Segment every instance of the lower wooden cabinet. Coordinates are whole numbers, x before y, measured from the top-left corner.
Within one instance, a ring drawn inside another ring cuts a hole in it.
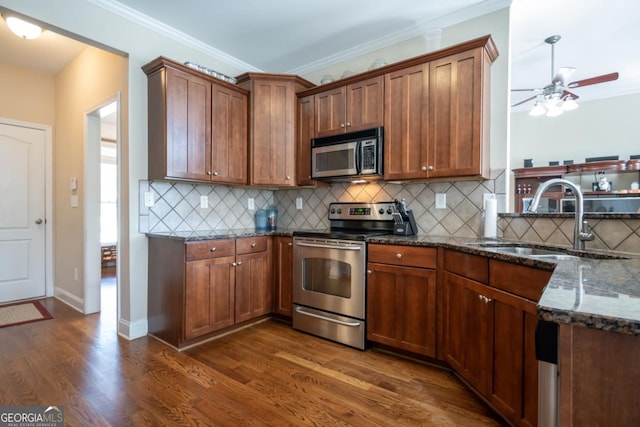
[[[293,279],[293,237],[279,236],[275,238],[274,249],[274,277],[275,283],[273,312],[279,315],[290,318],[292,317],[292,301]]]
[[[367,340],[430,357],[436,357],[436,249],[407,246],[383,245],[369,244],[368,251],[369,257],[367,283]]]
[[[149,333],[178,348],[192,343],[222,329],[271,313],[272,289],[272,270],[271,237],[262,236],[249,238],[212,240],[188,242],[178,239],[149,237],[149,268],[148,311]]]
[[[443,277],[444,301],[444,346],[445,360],[454,370],[487,399],[496,410],[516,426],[537,426],[537,386],[538,374],[535,353],[535,331],[537,323],[536,302],[550,276],[550,272],[458,252],[446,251]],[[535,301],[517,293],[537,296]],[[500,288],[509,288],[513,292],[507,292]]]

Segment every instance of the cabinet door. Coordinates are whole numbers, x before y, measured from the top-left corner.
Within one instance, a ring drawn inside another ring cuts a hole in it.
[[[435,358],[436,350],[436,273],[432,270],[418,268],[404,267],[382,264],[368,263],[367,300],[367,338],[372,341]]]
[[[344,133],[346,126],[346,88],[343,86],[325,92],[319,93],[315,95],[315,115],[316,119],[315,128],[315,133],[316,137],[321,137]]]
[[[345,128],[346,132],[350,132],[378,127],[384,125],[384,80],[383,75],[348,85],[346,89],[346,119]]]
[[[472,385],[485,396],[489,394],[492,366],[491,352],[493,345],[493,318],[490,304],[483,299],[490,290],[487,286],[463,277],[445,271],[444,276],[445,302],[445,337],[444,341],[446,362]]]
[[[268,252],[262,252],[236,256],[236,283],[235,322],[237,323],[246,321],[271,312],[271,297],[272,293],[271,280],[270,258]]]
[[[170,68],[166,69],[166,177],[171,178],[209,180],[211,152],[211,83],[204,79]]]
[[[384,180],[398,180],[427,178],[429,173],[428,152],[429,137],[428,133],[429,115],[429,64],[421,64],[409,68],[386,74],[384,86],[385,95],[384,118],[384,151],[385,155],[384,170]]]
[[[430,65],[429,163],[434,169],[428,173],[430,177],[482,176],[488,179],[488,152],[483,143],[484,135],[489,130],[483,116],[483,97],[488,97],[490,93],[484,93],[482,49],[478,48],[470,51],[435,60]]]
[[[292,299],[293,277],[293,239],[290,237],[276,237],[275,272],[275,291],[274,312],[283,316],[292,317]]]
[[[247,96],[243,93],[237,92],[229,88],[212,84],[212,153],[210,175],[210,179],[215,182],[241,184],[247,184],[247,117],[248,111]]]
[[[293,81],[270,80],[266,79],[253,81],[252,148],[252,164],[251,183],[261,185],[295,186],[295,122],[297,101]]]
[[[234,298],[235,271],[232,266],[235,257],[229,256],[186,263],[185,288],[184,334],[186,339],[191,339],[234,324]]]
[[[314,127],[315,97],[312,95],[298,99],[298,125],[297,148],[297,163],[296,174],[297,184],[301,186],[311,185],[315,185],[315,180],[311,179],[311,139],[315,137]]]
[[[537,383],[538,377],[537,362],[535,356],[535,331],[537,323],[536,303],[496,289],[489,296],[492,300],[493,332],[493,345],[492,354],[493,366],[490,393],[488,397],[490,401],[499,412],[516,425],[521,426],[537,426]]]

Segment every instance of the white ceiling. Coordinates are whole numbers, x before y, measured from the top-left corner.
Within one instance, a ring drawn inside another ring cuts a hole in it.
[[[274,72],[309,73],[358,52],[363,53],[424,34],[428,28],[447,26],[506,6],[510,0],[410,0],[381,1],[361,0],[328,0],[311,2],[296,0],[255,0],[229,1],[191,0],[187,3],[169,0],[86,0],[112,11],[166,32],[182,33],[245,64],[250,69]],[[573,89],[582,101],[640,91],[640,2],[634,0],[513,0],[511,26],[512,88],[541,88],[551,80],[551,49],[543,39],[557,33],[563,37],[556,45],[556,67],[571,66],[578,68],[571,80],[578,80],[616,71],[620,73],[619,81]],[[86,46],[47,30],[40,39],[27,41],[10,34],[5,25],[0,25],[0,60],[34,68],[54,75]],[[512,104],[527,98],[529,93],[513,93]],[[523,105],[520,110],[527,110],[530,105]]]

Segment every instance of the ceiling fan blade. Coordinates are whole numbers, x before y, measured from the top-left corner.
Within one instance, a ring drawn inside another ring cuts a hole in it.
[[[511,106],[511,107],[515,107],[525,103],[536,98],[538,96],[536,95],[533,96],[528,98]]]
[[[565,90],[562,93],[560,98],[563,99],[567,96],[571,96],[571,98],[575,100],[579,98],[579,96],[569,91]]]
[[[510,90],[516,92],[525,91],[542,91],[541,89],[535,88],[529,88],[525,89],[512,89]]]
[[[574,73],[576,69],[573,67],[561,67],[553,78],[552,81],[553,84],[560,83],[562,83],[562,85],[566,85],[567,82],[569,77]]]
[[[607,74],[594,77],[573,82],[570,83],[566,86],[569,88],[573,88],[602,83],[610,81],[618,80],[619,74],[616,72]]]

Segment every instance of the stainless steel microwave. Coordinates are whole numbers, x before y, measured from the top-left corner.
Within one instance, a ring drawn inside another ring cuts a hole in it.
[[[383,170],[383,127],[379,127],[371,129],[326,137],[316,138],[311,139],[311,154],[312,178],[321,180],[334,181],[374,180],[382,178]]]

